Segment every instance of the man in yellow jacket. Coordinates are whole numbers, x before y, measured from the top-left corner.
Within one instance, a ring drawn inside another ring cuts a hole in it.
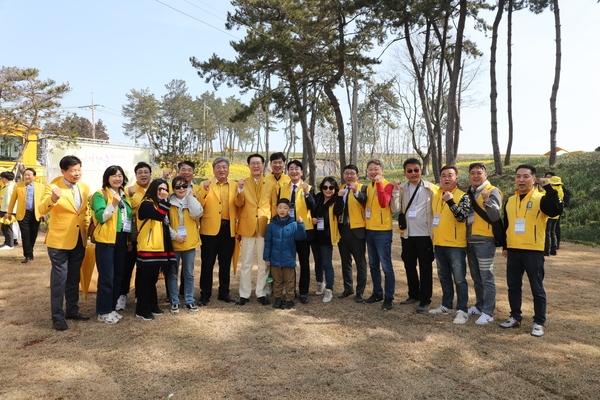
[[[502,254],[507,258],[507,265],[506,270],[509,302],[511,310],[509,319],[499,325],[503,328],[517,328],[521,325],[522,317],[522,283],[524,272],[528,277],[533,297],[534,309],[533,325],[531,335],[537,337],[543,336],[545,332],[546,312],[546,293],[543,285],[544,271],[544,253],[546,222],[549,218],[562,214],[562,203],[558,197],[558,193],[552,186],[547,178],[540,178],[539,182],[546,193],[539,192],[534,186],[536,179],[536,168],[527,164],[521,164],[516,168],[515,181],[517,192],[507,200],[504,211],[504,216],[507,238],[507,242]]]
[[[16,214],[16,218],[18,222],[22,237],[23,253],[24,259],[21,263],[26,263],[34,259],[33,252],[33,248],[37,239],[40,222],[45,217],[39,213],[37,206],[41,203],[41,199],[45,189],[43,184],[35,182],[36,172],[33,168],[26,168],[23,174],[23,181],[16,184],[9,203],[9,209],[14,210],[15,203],[17,205]]]
[[[269,181],[273,182],[276,186],[278,200],[281,196],[280,195],[281,188],[289,184],[290,180],[291,180],[289,176],[284,173],[286,159],[285,155],[281,152],[277,152],[270,155],[270,162],[271,174],[267,175],[266,178]]]
[[[235,305],[243,306],[248,302],[252,291],[252,285],[251,278],[253,265],[256,263],[258,267],[255,292],[258,300],[263,306],[270,303],[266,294],[267,279],[269,272],[269,268],[263,259],[264,239],[267,227],[271,218],[275,214],[277,198],[277,188],[274,182],[263,177],[264,157],[259,154],[251,154],[247,159],[251,176],[243,180],[238,181],[238,192],[235,199],[235,203],[238,208],[239,223],[237,229],[237,233],[241,238],[241,247],[240,251],[241,259],[239,292],[240,296]]]
[[[82,164],[79,158],[70,155],[62,158],[59,164],[62,176],[56,178],[46,187],[38,208],[39,214],[49,214],[49,225],[45,241],[52,267],[50,280],[51,300],[51,309],[53,328],[60,331],[65,330],[69,327],[64,319],[85,321],[90,318],[79,312],[78,300],[79,296],[80,266],[84,258],[88,235],[87,231],[89,223],[88,208],[89,187],[80,181],[82,173],[81,168]],[[62,310],[64,301],[66,305],[66,312]]]
[[[439,279],[442,290],[442,303],[440,307],[429,310],[429,313],[436,314],[449,315],[453,313],[454,285],[456,288],[456,313],[453,323],[458,324],[465,324],[468,319],[467,307],[468,299],[468,287],[466,276],[467,232],[466,223],[471,206],[469,196],[457,187],[458,181],[458,171],[456,167],[445,165],[440,172],[440,181],[441,187],[435,195],[432,201],[433,218],[432,227],[434,249]]]
[[[197,193],[197,198],[204,210],[200,225],[201,251],[200,298],[197,305],[201,307],[207,305],[212,293],[213,270],[215,262],[218,257],[219,267],[219,279],[218,300],[230,303],[236,301],[230,295],[230,267],[235,245],[235,234],[237,215],[237,209],[235,203],[238,185],[228,180],[230,162],[227,158],[219,157],[212,162],[215,179],[205,181],[200,185],[200,189]]]

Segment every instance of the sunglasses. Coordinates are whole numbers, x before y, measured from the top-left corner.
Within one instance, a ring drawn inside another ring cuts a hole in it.
[[[174,185],[174,189],[177,190],[182,189],[186,189],[190,186],[187,184],[182,184],[178,185]]]
[[[417,173],[421,170],[418,168],[414,168],[416,169],[407,169],[406,172],[410,174],[414,172],[415,173]]]
[[[335,187],[333,186],[324,185],[322,188],[322,190],[335,190]]]

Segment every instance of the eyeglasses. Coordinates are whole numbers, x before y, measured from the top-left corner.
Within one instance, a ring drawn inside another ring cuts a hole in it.
[[[335,190],[335,186],[331,186],[325,185],[322,188],[322,190]]]
[[[411,173],[415,172],[413,173],[417,173],[421,170],[418,168],[414,168],[416,169],[408,169],[407,168],[406,173],[412,174]]]
[[[186,189],[190,186],[187,184],[182,184],[178,185],[174,185],[174,189],[177,190],[182,189]]]
[[[168,189],[163,187],[159,187],[158,189],[159,193],[160,191],[164,191],[168,192]]]

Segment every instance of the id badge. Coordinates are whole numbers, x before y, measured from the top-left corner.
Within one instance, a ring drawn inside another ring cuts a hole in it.
[[[520,219],[516,219],[515,223],[514,232],[518,234],[524,234],[525,232],[525,219],[523,218],[518,218]]]
[[[182,237],[186,237],[187,235],[187,233],[185,225],[179,225],[177,231],[178,235]]]
[[[474,223],[474,213],[469,213],[468,216],[467,220],[467,224],[470,225]]]
[[[408,210],[407,216],[409,219],[413,219],[417,218],[417,211],[416,207],[410,207]]]
[[[325,228],[324,219],[322,218],[318,218],[317,223],[317,230],[319,231],[323,231]]]
[[[441,214],[437,214],[433,216],[432,226],[436,227],[439,226],[441,216],[439,215]]]
[[[293,219],[295,220],[296,216],[295,215],[295,208],[290,208],[289,212],[289,216]]]
[[[369,207],[366,208],[365,217],[368,221],[369,220],[371,215],[371,208]]]
[[[132,232],[131,231],[132,225],[132,220],[130,219],[124,219],[122,225],[122,231],[128,233]]]

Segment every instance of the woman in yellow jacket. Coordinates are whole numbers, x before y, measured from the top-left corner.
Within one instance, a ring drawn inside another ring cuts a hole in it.
[[[132,208],[124,190],[128,180],[121,166],[114,165],[107,168],[103,175],[102,189],[94,193],[91,204],[92,217],[96,227],[93,233],[96,244],[95,252],[98,275],[96,306],[99,321],[111,324],[117,323],[122,317],[116,310],[116,305],[120,292],[120,287],[124,272],[125,255],[127,251],[127,236],[131,232],[132,216]]]
[[[170,232],[177,264],[171,271],[167,281],[171,303],[171,313],[179,313],[179,299],[177,287],[178,270],[180,259],[182,265],[183,285],[185,309],[192,312],[199,311],[195,305],[194,292],[194,263],[196,248],[200,245],[199,226],[199,219],[202,215],[203,209],[200,203],[188,188],[187,180],[181,176],[177,176],[171,182],[173,193],[168,197],[171,205],[169,213]]]
[[[312,245],[313,255],[315,262],[315,272],[317,283],[317,295],[324,294],[323,302],[328,303],[333,299],[334,273],[332,259],[333,246],[339,242],[340,238],[337,221],[333,213],[337,193],[339,188],[336,180],[332,177],[325,177],[320,184],[320,191],[315,197],[315,206],[312,212],[312,222],[314,226],[314,233]],[[323,275],[325,275],[325,285],[323,282]]]
[[[136,312],[136,317],[148,322],[156,316],[163,315],[164,311],[159,308],[156,287],[159,273],[161,269],[165,275],[170,273],[171,268],[174,268],[176,261],[170,234],[168,215],[171,206],[168,200],[169,193],[167,180],[157,179],[151,183],[144,196],[138,210],[137,221],[138,234],[137,241],[137,247],[138,251],[136,276],[138,277],[136,291],[137,295]]]

